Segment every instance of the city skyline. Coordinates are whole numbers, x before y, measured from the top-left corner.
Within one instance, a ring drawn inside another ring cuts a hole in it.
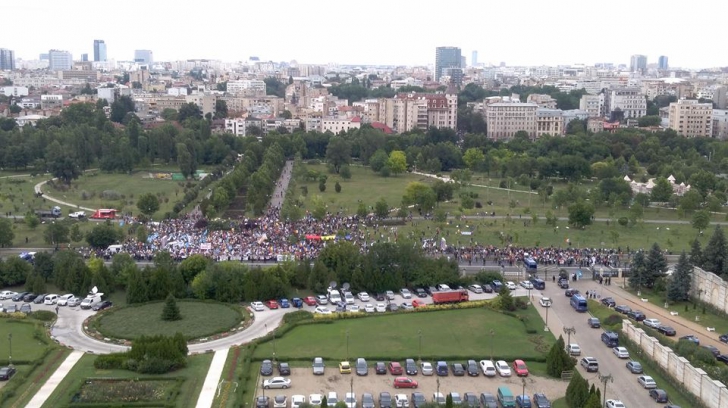
[[[629,65],[631,54],[647,55],[647,64],[657,64],[659,56],[669,56],[670,66],[694,69],[728,66],[728,58],[719,52],[706,52],[708,46],[696,46],[696,38],[683,32],[674,36],[664,22],[674,18],[674,9],[650,2],[632,2],[617,0],[592,16],[581,1],[563,0],[557,4],[527,0],[516,7],[502,3],[454,1],[449,8],[455,17],[443,16],[441,10],[414,8],[407,3],[369,0],[363,13],[350,13],[345,9],[330,7],[311,8],[292,13],[286,11],[297,4],[284,0],[275,10],[264,3],[221,2],[210,15],[188,23],[167,16],[177,15],[179,3],[166,0],[155,2],[128,1],[128,6],[115,11],[113,18],[121,24],[110,24],[90,7],[87,15],[79,14],[78,10],[50,0],[41,0],[32,4],[16,2],[5,6],[7,16],[31,16],[36,26],[56,26],[59,21],[68,21],[51,36],[22,36],[26,23],[21,17],[8,19],[1,47],[14,50],[16,58],[31,60],[51,49],[68,50],[78,60],[83,52],[93,56],[93,39],[103,39],[110,49],[107,58],[119,61],[132,61],[137,49],[153,50],[155,61],[210,59],[232,62],[248,60],[249,56],[257,56],[262,61],[297,61],[305,64],[434,65],[434,48],[444,46],[459,47],[466,56],[477,49],[479,63],[497,65],[555,65],[608,63]],[[728,14],[728,3],[712,0],[699,0],[693,4],[696,9],[710,9],[705,21],[709,27],[720,27],[720,16]],[[404,16],[397,22],[409,24],[409,29],[374,29],[383,16]],[[132,36],[123,21],[140,21]],[[194,28],[195,35],[185,36],[184,24]],[[84,26],[74,28],[75,21],[82,21]],[[666,41],[657,41],[657,35],[665,35]],[[149,16],[150,24],[144,24],[144,15]],[[609,27],[596,28],[600,21]],[[274,14],[277,18],[260,18]]]

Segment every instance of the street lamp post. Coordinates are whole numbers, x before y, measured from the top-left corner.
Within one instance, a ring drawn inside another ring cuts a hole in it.
[[[546,308],[546,313],[545,324],[544,331],[549,331],[548,324],[548,315],[550,307],[551,306],[547,307]]]
[[[491,337],[490,347],[491,349],[491,361],[493,361],[493,348],[495,331],[492,329],[490,329],[489,333]]]
[[[12,360],[12,333],[9,333],[8,335],[9,347],[9,366],[13,367]]]
[[[436,379],[437,391],[437,396],[439,400],[440,394],[439,390],[440,388],[440,382],[439,378]],[[439,401],[436,402],[439,404]]]
[[[421,355],[422,343],[422,331],[420,330],[418,330],[419,344],[419,358],[420,364],[422,361]]]
[[[604,384],[603,399],[603,406],[606,406],[606,398],[607,384],[608,382],[612,382],[614,381],[612,376],[610,375],[612,374],[602,375],[600,372],[598,375],[600,381]]]
[[[576,331],[574,327],[564,327],[563,329],[565,334],[567,334],[567,344],[571,344],[570,341],[570,337],[571,335],[576,333]]]
[[[261,379],[262,395],[264,398],[265,396],[265,390],[264,381],[265,381],[262,377]]]
[[[347,328],[346,333],[346,361],[350,360],[349,359],[349,331]]]
[[[524,396],[526,395],[525,393],[526,379],[524,378],[522,378],[522,394],[520,395]]]
[[[353,376],[350,380],[350,393],[352,400],[354,400],[353,395]]]

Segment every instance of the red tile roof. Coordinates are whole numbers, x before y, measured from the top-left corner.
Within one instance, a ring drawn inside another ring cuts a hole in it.
[[[393,134],[393,130],[385,124],[384,123],[376,122],[372,122],[371,125],[374,128],[382,131],[383,133],[388,134]]]

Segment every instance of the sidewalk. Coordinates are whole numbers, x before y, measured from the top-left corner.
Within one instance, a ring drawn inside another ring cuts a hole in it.
[[[206,377],[195,408],[209,408],[211,407],[216,394],[219,381],[229,352],[229,347],[227,349],[216,351],[213,358]]]
[[[26,406],[26,408],[40,408],[51,395],[65,377],[85,353],[78,351],[73,351],[63,362],[40,389]]]

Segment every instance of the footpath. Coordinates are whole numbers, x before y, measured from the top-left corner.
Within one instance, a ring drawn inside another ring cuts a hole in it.
[[[222,374],[229,351],[229,348],[216,351],[213,358],[207,374],[201,391],[197,401],[196,408],[208,408],[212,406],[217,389],[219,380]]]
[[[41,408],[58,386],[60,383],[85,353],[78,351],[73,351],[61,364],[57,369],[40,389],[26,406],[26,408]]]

